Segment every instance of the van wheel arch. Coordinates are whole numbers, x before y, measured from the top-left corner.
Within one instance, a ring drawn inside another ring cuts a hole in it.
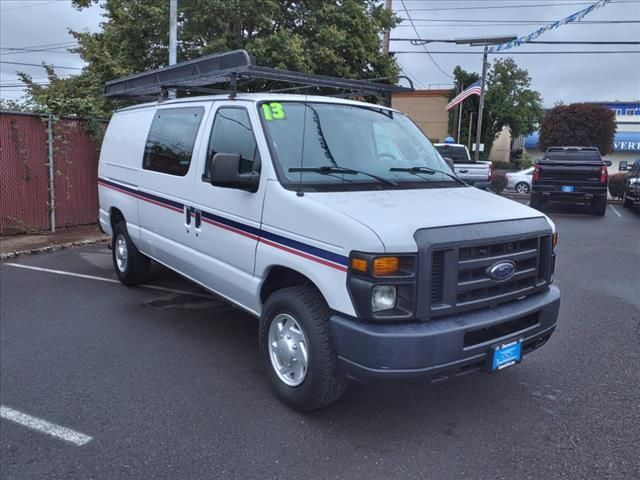
[[[114,207],[112,207],[110,211],[110,222],[111,224],[112,232],[114,231],[116,226],[120,221],[124,221],[126,224],[126,222],[125,218],[123,214],[118,208]]]
[[[314,288],[322,295],[322,294],[316,284],[305,275],[297,271],[287,267],[277,265],[270,268],[266,278],[263,283],[260,290],[260,299],[262,304],[264,305],[271,294],[277,291],[287,287],[308,285]]]

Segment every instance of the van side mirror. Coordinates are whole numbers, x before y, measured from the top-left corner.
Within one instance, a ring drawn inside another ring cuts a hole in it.
[[[604,160],[604,164],[609,167],[612,165],[612,164],[611,160]]]
[[[454,161],[449,157],[443,157],[448,166],[449,166],[454,174],[455,174]]]
[[[628,162],[626,161],[620,161],[619,163],[618,170],[621,171],[627,171],[628,167]]]
[[[240,173],[241,158],[240,154],[230,153],[216,153],[211,161],[209,175],[210,181],[212,185],[224,188],[232,188],[252,192],[256,192],[258,188],[260,175],[254,171],[246,173]]]

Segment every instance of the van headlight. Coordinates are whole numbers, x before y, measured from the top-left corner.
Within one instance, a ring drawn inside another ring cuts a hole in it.
[[[352,252],[349,261],[349,268],[347,278],[347,286],[358,317],[362,319],[383,322],[406,321],[415,319],[416,288],[417,254],[381,254],[358,252]]]
[[[395,286],[387,285],[377,285],[372,288],[371,299],[371,308],[374,313],[392,309],[396,307],[397,290]]]

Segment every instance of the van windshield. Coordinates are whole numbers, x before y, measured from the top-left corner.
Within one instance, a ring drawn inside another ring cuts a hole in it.
[[[259,107],[282,183],[289,187],[299,186],[305,190],[320,191],[409,188],[455,187],[461,186],[447,175],[454,174],[441,156],[418,127],[406,115],[373,106],[371,108],[339,104],[287,101],[283,102],[262,102]]]

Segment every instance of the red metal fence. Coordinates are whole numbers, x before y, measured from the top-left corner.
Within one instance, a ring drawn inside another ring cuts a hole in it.
[[[0,112],[0,235],[46,230],[50,228],[50,204],[47,117],[38,115]],[[53,161],[56,228],[93,223],[97,221],[98,200],[97,185],[98,149],[95,142],[85,131],[82,120],[65,118],[53,122]]]

